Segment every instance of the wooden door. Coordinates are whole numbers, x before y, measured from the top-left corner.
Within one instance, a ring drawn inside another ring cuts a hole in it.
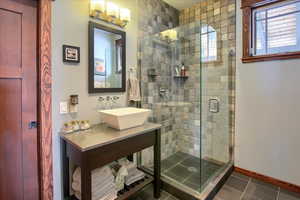
[[[37,37],[37,2],[32,0],[0,0],[0,200],[39,200],[38,175],[37,129],[29,126],[31,121],[37,121]]]

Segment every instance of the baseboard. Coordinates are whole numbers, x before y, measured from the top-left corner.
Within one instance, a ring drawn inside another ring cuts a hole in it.
[[[234,167],[234,171],[235,171],[250,177],[255,178],[262,181],[272,184],[285,189],[289,191],[299,193],[300,195],[300,186],[283,181],[279,180],[278,179],[267,176],[254,172],[244,169],[238,167]]]

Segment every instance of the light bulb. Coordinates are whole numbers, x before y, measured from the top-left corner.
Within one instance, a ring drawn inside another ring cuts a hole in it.
[[[129,22],[131,19],[131,13],[129,9],[125,8],[121,8],[120,11],[120,20],[124,21],[125,22]]]
[[[105,1],[103,0],[91,0],[91,10],[94,11],[98,11],[102,13],[106,12],[105,11]]]
[[[109,15],[111,17],[115,18],[119,17],[119,7],[115,4],[111,2],[107,2],[107,15]]]

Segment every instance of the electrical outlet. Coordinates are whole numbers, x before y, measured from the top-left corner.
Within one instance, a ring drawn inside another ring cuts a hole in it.
[[[69,112],[68,109],[68,102],[66,101],[62,102],[60,102],[60,114],[67,114]]]

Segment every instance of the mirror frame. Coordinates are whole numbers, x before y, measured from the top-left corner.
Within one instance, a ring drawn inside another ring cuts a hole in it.
[[[88,83],[88,91],[90,94],[93,93],[100,93],[119,92],[125,92],[126,90],[126,32],[112,28],[103,25],[90,21],[89,24],[89,62]],[[122,53],[122,77],[122,87],[118,88],[95,88],[94,85],[94,30],[95,28],[99,29],[116,34],[121,35],[121,39],[124,45],[124,47]]]

